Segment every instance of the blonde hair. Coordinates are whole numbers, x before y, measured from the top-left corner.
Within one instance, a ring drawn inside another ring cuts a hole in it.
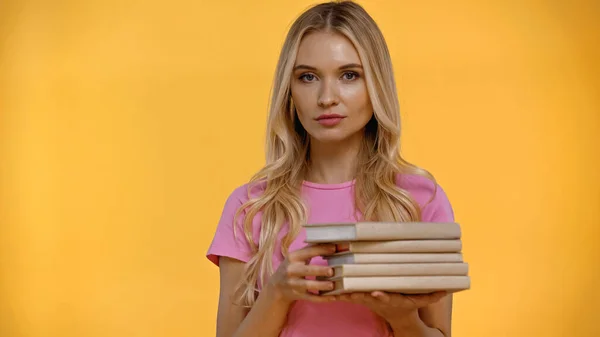
[[[300,197],[300,189],[308,164],[308,136],[298,120],[291,100],[290,81],[300,41],[306,34],[317,31],[329,31],[343,34],[354,44],[362,61],[368,90],[374,112],[373,118],[366,126],[363,144],[360,150],[358,170],[355,181],[355,195],[356,209],[362,213],[365,220],[380,221],[419,221],[421,216],[419,205],[412,199],[408,192],[398,187],[396,181],[397,174],[417,174],[435,180],[430,173],[409,163],[402,158],[399,147],[400,135],[399,104],[390,56],[385,40],[376,23],[360,5],[350,1],[334,1],[313,6],[299,16],[290,28],[279,57],[272,89],[267,128],[266,165],[252,177],[249,185],[264,184],[264,189],[259,196],[251,197],[251,187],[248,192],[249,200],[236,212],[236,217],[245,212],[243,227],[245,237],[253,251],[253,256],[247,264],[239,290],[242,306],[253,306],[259,287],[273,272],[272,258],[279,234],[285,223],[289,223],[289,230],[281,241],[282,256],[287,257],[289,247],[307,219],[307,208]],[[258,245],[253,240],[253,219],[259,212],[263,212]]]

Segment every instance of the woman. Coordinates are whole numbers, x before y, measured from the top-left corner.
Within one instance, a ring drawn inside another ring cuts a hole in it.
[[[217,323],[217,336],[312,336],[450,336],[451,296],[440,293],[412,296],[379,292],[335,296],[318,296],[316,291],[331,289],[331,282],[315,280],[317,276],[328,276],[331,271],[322,256],[334,253],[334,247],[327,245],[305,246],[302,223],[350,222],[362,219],[371,220],[452,222],[452,209],[443,191],[430,174],[401,159],[399,148],[400,124],[398,102],[390,57],[382,34],[370,16],[358,4],[343,1],[316,5],[301,15],[292,26],[285,41],[276,70],[267,131],[267,164],[249,183],[239,187],[228,198],[207,257],[220,267],[220,294]]]

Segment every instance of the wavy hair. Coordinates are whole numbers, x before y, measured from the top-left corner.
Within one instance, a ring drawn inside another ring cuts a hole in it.
[[[238,290],[241,305],[249,307],[253,305],[260,285],[273,273],[272,258],[279,234],[286,222],[290,228],[281,241],[282,256],[287,257],[289,247],[307,219],[308,210],[300,195],[300,188],[309,164],[309,137],[299,121],[291,99],[290,81],[300,41],[307,34],[319,31],[335,32],[344,35],[353,43],[359,54],[365,73],[367,88],[374,111],[373,117],[365,127],[365,135],[359,154],[359,164],[355,179],[355,200],[357,212],[361,212],[364,220],[377,221],[419,221],[421,217],[420,207],[405,190],[401,189],[396,182],[397,174],[417,174],[431,179],[437,188],[434,177],[428,172],[404,160],[400,153],[400,132],[401,128],[397,90],[389,51],[380,29],[363,7],[351,1],[334,1],[315,5],[304,12],[295,20],[289,30],[280,54],[271,91],[266,138],[266,165],[251,178],[249,186],[256,184],[265,184],[259,196],[252,197],[250,187],[248,191],[249,200],[238,209],[236,218],[244,212],[243,231],[254,254],[247,264]],[[262,211],[261,228],[257,245],[253,238],[253,218]]]

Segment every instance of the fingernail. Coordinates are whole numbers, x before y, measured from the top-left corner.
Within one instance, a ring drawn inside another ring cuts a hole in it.
[[[330,268],[327,273],[329,277],[330,276],[333,276],[334,273],[332,268]]]
[[[328,286],[328,289],[332,290],[334,288],[334,284],[332,283],[331,282]]]

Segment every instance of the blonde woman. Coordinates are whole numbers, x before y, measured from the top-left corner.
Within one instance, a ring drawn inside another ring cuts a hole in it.
[[[448,222],[454,220],[451,206],[444,192],[427,172],[405,161],[399,152],[400,120],[396,87],[387,46],[377,25],[362,7],[352,2],[333,2],[316,5],[304,12],[293,24],[283,45],[275,76],[267,128],[266,166],[249,182],[234,190],[227,200],[212,243],[206,256],[220,268],[220,291],[216,336],[225,337],[375,336],[450,336],[452,299],[450,294],[436,293],[427,295],[409,296],[379,292],[334,296],[316,296],[315,291],[331,289],[331,282],[315,280],[317,276],[327,276],[332,272],[322,257],[334,252],[334,247],[328,245],[306,246],[302,223],[349,222],[363,219],[372,220]]]

